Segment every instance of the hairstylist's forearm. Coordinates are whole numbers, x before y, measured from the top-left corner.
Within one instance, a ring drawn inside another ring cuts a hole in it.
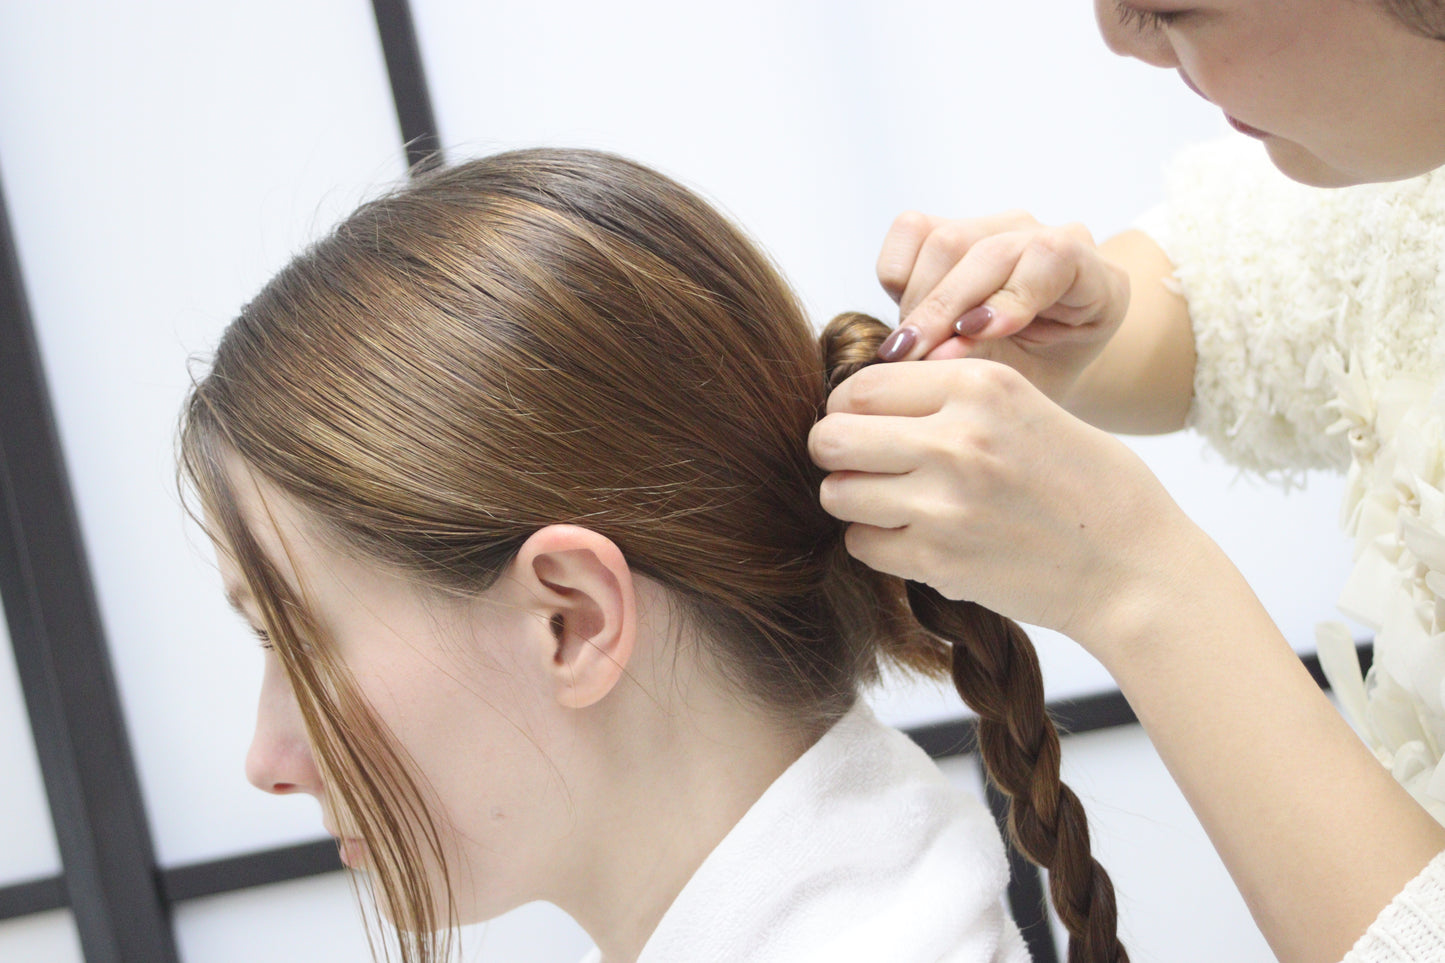
[[[1201,532],[1179,541],[1173,572],[1149,596],[1128,601],[1125,617],[1096,623],[1112,637],[1083,640],[1107,665],[1211,838],[1272,949],[1283,963],[1336,963],[1384,908],[1445,844],[1445,830],[1411,799],[1372,755],[1316,686],[1239,573]]]
[[[1099,247],[1103,255],[1127,271],[1130,281],[1129,312],[1100,355],[1084,370],[1063,403],[1071,412],[1102,429],[1127,434],[1159,434],[1183,429],[1192,398],[1195,355],[1193,335],[1186,301],[1164,284],[1174,269],[1166,254],[1145,234],[1133,229],[1107,241]]]

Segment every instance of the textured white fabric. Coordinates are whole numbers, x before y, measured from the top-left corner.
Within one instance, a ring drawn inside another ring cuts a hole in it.
[[[1441,359],[1440,319],[1445,308],[1445,275],[1440,270],[1445,241],[1445,171],[1401,182],[1326,191],[1298,185],[1275,170],[1257,142],[1231,137],[1187,151],[1170,169],[1167,204],[1138,222],[1165,249],[1177,267],[1175,276],[1190,305],[1198,353],[1191,423],[1240,466],[1265,474],[1295,473],[1304,468],[1347,468],[1351,452],[1347,437],[1328,430],[1339,414],[1327,406],[1337,393],[1332,374],[1346,369],[1371,384],[1405,374],[1435,382]]]
[[[1445,473],[1445,169],[1407,181],[1330,191],[1301,187],[1278,174],[1255,142],[1237,138],[1202,147],[1182,157],[1170,175],[1168,202],[1137,225],[1156,238],[1176,266],[1175,282],[1188,301],[1198,354],[1191,421],[1231,462],[1290,484],[1307,468],[1336,467],[1349,471],[1341,522],[1354,539],[1354,567],[1339,602],[1341,611],[1375,630],[1374,663],[1368,678],[1361,679],[1350,630],[1341,623],[1325,623],[1316,631],[1321,662],[1337,696],[1378,758],[1430,813],[1445,823]],[[1445,857],[1444,853],[1386,909],[1349,957],[1348,963],[1445,962]]]
[[[638,963],[849,963],[1025,963],[1028,954],[1004,904],[1008,873],[1001,839],[983,803],[952,786],[928,757],[904,735],[883,725],[861,701],[773,784],[706,859],[676,899],[645,946]],[[598,963],[596,950],[583,963]]]
[[[1344,959],[1343,963],[1437,963],[1445,958],[1445,853],[1441,853],[1392,901]]]
[[[1435,817],[1445,823],[1445,698],[1445,322],[1445,170],[1402,182],[1331,190],[1306,188],[1279,175],[1255,142],[1234,137],[1186,153],[1171,171],[1169,204],[1140,223],[1169,253],[1193,320],[1198,358],[1191,423],[1240,467],[1287,480],[1305,468],[1332,466],[1349,471],[1341,522],[1355,540],[1355,566],[1339,601],[1342,612],[1375,630],[1375,666],[1367,680],[1359,678],[1350,631],[1338,622],[1319,627],[1320,658],[1342,703],[1379,758]]]

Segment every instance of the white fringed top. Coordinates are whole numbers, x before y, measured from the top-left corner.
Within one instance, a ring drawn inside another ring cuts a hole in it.
[[[1374,667],[1361,679],[1350,632],[1342,623],[1325,623],[1316,631],[1321,661],[1342,704],[1381,762],[1440,822],[1445,819],[1445,543],[1445,168],[1411,180],[1333,190],[1306,188],[1278,174],[1256,142],[1234,137],[1183,154],[1170,173],[1168,202],[1138,224],[1168,252],[1192,318],[1198,352],[1190,423],[1238,466],[1292,485],[1310,468],[1337,468],[1349,472],[1341,522],[1354,541],[1354,567],[1339,602],[1340,611],[1375,630]],[[1445,862],[1439,858],[1385,911],[1347,961],[1445,960]]]

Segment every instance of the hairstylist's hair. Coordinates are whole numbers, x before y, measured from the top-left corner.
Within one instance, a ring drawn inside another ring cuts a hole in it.
[[[273,279],[226,330],[208,374],[196,383],[182,415],[181,467],[215,539],[237,560],[301,707],[332,801],[369,845],[379,889],[408,963],[439,960],[454,912],[449,892],[435,893],[421,865],[443,865],[443,831],[429,816],[424,785],[363,699],[303,603],[259,547],[237,508],[237,474],[254,473],[300,503],[323,535],[358,556],[400,569],[442,592],[474,593],[491,585],[531,532],[554,523],[579,523],[614,540],[634,569],[666,586],[709,645],[706,657],[719,675],[762,711],[817,735],[846,711],[883,662],[953,679],[979,714],[982,753],[999,786],[1013,798],[1012,831],[1025,852],[1050,870],[1053,899],[1070,934],[1070,961],[1122,961],[1110,880],[1091,858],[1083,810],[1059,780],[1058,739],[1045,713],[1037,662],[1027,638],[1012,622],[872,571],[846,554],[841,524],[821,510],[806,440],[832,385],[872,357],[887,327],[855,314],[836,320],[819,342],[779,272],[724,217],[674,181],[617,156],[587,151],[531,150],[504,154],[427,174],[410,186],[365,205]]]
[[[1445,41],[1445,0],[1379,0],[1386,12],[1399,21],[1411,31],[1431,39]]]

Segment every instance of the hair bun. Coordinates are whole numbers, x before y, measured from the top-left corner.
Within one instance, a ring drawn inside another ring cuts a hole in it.
[[[873,317],[859,312],[846,312],[833,318],[822,331],[820,339],[828,390],[832,390],[857,371],[877,360],[877,351],[892,331],[887,325]]]

